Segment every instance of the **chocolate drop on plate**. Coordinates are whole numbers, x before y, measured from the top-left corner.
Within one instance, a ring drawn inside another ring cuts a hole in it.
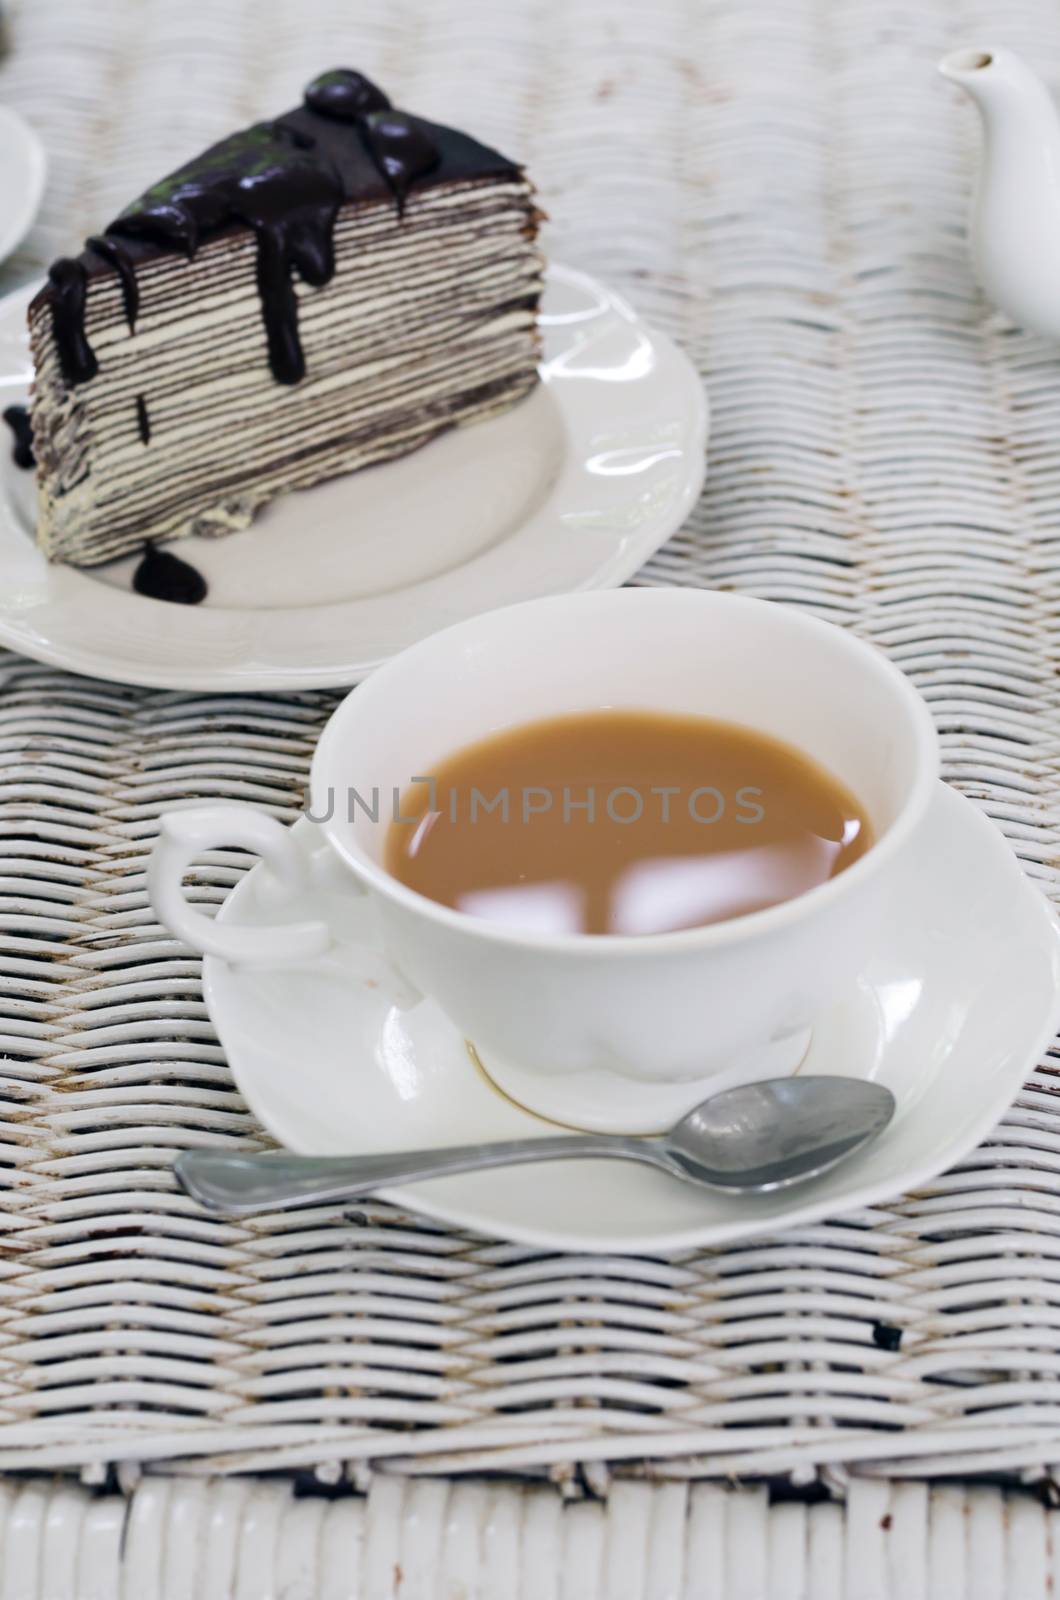
[[[144,445],[149,443],[151,435],[151,430],[146,401],[142,394],[138,394],[136,401],[137,420],[139,433],[141,440]]]
[[[208,594],[208,585],[202,575],[189,563],[165,550],[161,550],[148,541],[142,558],[133,575],[133,587],[137,593],[154,599],[187,605],[199,604]]]
[[[12,457],[16,466],[24,470],[31,470],[37,465],[33,450],[33,439],[29,412],[23,405],[11,405],[4,410],[3,419],[12,431],[13,437]]]
[[[387,96],[365,76],[351,69],[339,68],[321,74],[305,89],[304,102],[307,109],[336,120],[353,122],[366,113],[390,109],[390,102]]]
[[[80,261],[61,257],[49,268],[49,280],[52,291],[52,313],[55,341],[64,380],[71,387],[94,377],[98,370],[97,360],[87,341],[84,329],[84,314],[86,295],[86,275],[84,266]]]
[[[415,179],[434,169],[440,158],[439,151],[423,129],[405,113],[388,110],[370,113],[362,118],[360,124],[368,150],[397,198],[399,210],[403,208],[408,191]]]

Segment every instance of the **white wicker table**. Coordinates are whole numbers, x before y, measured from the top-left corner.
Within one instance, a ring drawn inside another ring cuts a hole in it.
[[[191,797],[249,798],[290,820],[332,695],[225,697],[128,690],[0,655],[0,1228],[0,1472],[74,1475],[8,1480],[0,1492],[0,1596],[513,1596],[990,1597],[1036,1600],[1060,1574],[1060,1535],[1044,1498],[1060,1480],[1060,1065],[1046,1059],[992,1139],[958,1170],[886,1207],[741,1248],[648,1261],[564,1258],[448,1232],[376,1204],[357,1218],[323,1209],[235,1224],[205,1217],[173,1190],[168,1163],[189,1142],[258,1142],[204,1013],[197,962],[152,924],[142,871],[161,807]],[[871,637],[910,673],[936,712],[949,779],[992,815],[1042,886],[1060,894],[1060,441],[1060,353],[989,313],[970,282],[962,235],[973,153],[972,115],[933,69],[950,45],[1005,40],[1060,76],[1060,14],[1050,0],[446,0],[258,0],[23,0],[10,8],[0,96],[35,122],[52,159],[45,213],[0,284],[19,282],[115,213],[139,187],[239,121],[287,104],[322,65],[360,65],[415,109],[463,124],[528,160],[551,216],[550,250],[613,283],[689,349],[708,375],[714,411],[710,481],[696,512],[641,579],[736,589],[809,608]],[[219,902],[243,867],[222,853],[198,877],[204,900]],[[734,1477],[772,1481],[768,1491],[717,1487]],[[1013,1487],[945,1487],[939,1480],[985,1478]]]

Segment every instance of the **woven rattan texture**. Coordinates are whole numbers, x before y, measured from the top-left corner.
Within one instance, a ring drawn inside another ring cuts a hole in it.
[[[0,1600],[974,1600],[1054,1600],[1060,1584],[1060,1514],[1027,1489],[852,1481],[845,1504],[773,1502],[765,1486],[728,1488],[706,1483],[614,1483],[605,1503],[538,1485],[376,1475],[366,1495],[301,1496],[285,1478],[184,1478],[151,1474],[129,1494],[93,1494],[65,1480],[0,1481]]]
[[[330,696],[211,697],[121,689],[0,657],[0,1026],[4,1203],[0,1239],[0,1468],[177,1459],[205,1471],[373,1462],[446,1473],[487,1467],[600,1477],[605,1463],[650,1462],[663,1475],[1050,1472],[1060,1458],[1060,1067],[1044,1062],[1004,1124],[966,1166],[887,1208],[742,1248],[665,1260],[571,1259],[457,1235],[377,1205],[356,1222],[325,1209],[235,1225],[205,1217],[174,1192],[167,1167],[183,1145],[258,1140],[203,1011],[197,962],[159,931],[145,903],[143,867],[161,807],[208,797],[246,798],[292,819]],[[47,208],[19,264],[24,272],[104,221],[142,184],[239,120],[288,104],[315,69],[342,61],[363,66],[415,109],[460,122],[528,159],[545,196],[553,254],[605,277],[687,346],[708,376],[714,409],[710,485],[689,524],[646,569],[644,581],[731,588],[806,607],[871,637],[910,673],[937,715],[949,778],[996,820],[1044,888],[1057,887],[1060,354],[989,314],[971,285],[961,233],[974,153],[970,111],[932,70],[950,44],[1003,38],[1060,74],[1060,15],[1050,0],[652,0],[299,0],[24,0],[12,10],[0,95],[34,119],[52,154]],[[202,900],[220,902],[245,861],[219,852],[197,872]]]

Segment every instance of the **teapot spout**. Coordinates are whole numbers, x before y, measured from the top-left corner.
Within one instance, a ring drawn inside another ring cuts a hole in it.
[[[1040,121],[1055,128],[1057,124],[1057,111],[1048,87],[1020,56],[1007,48],[979,50],[972,49],[950,52],[939,64],[940,73],[963,88],[977,104],[985,122],[1018,119],[1027,123]]]
[[[1006,49],[971,49],[952,52],[940,64],[940,72],[970,95],[980,113],[983,135],[979,177],[972,207],[970,236],[978,277],[987,295],[1021,326],[1060,340],[1060,116],[1048,87],[1016,53]]]
[[[969,50],[959,50],[950,53],[940,61],[939,70],[944,76],[962,84],[971,79],[975,74],[984,70],[994,64],[996,54],[991,51]]]

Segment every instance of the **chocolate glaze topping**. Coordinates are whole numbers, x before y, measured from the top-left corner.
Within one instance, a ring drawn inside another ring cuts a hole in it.
[[[110,225],[109,232],[147,239],[192,257],[205,236],[234,221],[252,227],[257,239],[257,276],[273,376],[282,383],[297,383],[304,374],[304,362],[297,334],[297,305],[292,281],[295,270],[310,285],[326,284],[333,272],[332,229],[342,197],[341,183],[331,163],[278,131],[275,123],[262,123],[229,138],[152,188]]]
[[[308,150],[314,148],[316,141],[313,136],[302,131],[280,118],[273,121],[272,125],[273,133],[277,138],[289,140],[297,149]]]
[[[151,431],[149,416],[146,401],[143,394],[138,394],[136,400],[136,406],[138,429],[141,440],[144,445],[150,443]]]
[[[108,262],[117,272],[121,281],[125,313],[130,332],[134,331],[139,307],[139,288],[135,273],[135,265],[127,249],[119,238],[108,235],[90,237],[86,242],[86,249],[94,252]]]
[[[367,112],[360,120],[360,126],[367,148],[385,177],[396,198],[399,210],[403,210],[405,199],[412,184],[436,166],[439,158],[438,150],[420,124],[406,114],[391,110]]]
[[[33,449],[33,439],[29,413],[24,406],[15,404],[7,407],[3,412],[3,419],[12,431],[13,437],[12,456],[16,466],[25,470],[31,470],[37,465]]]
[[[199,604],[206,596],[209,590],[206,581],[195,567],[168,551],[159,549],[149,540],[145,545],[144,554],[133,575],[133,588],[140,594],[150,598],[186,605]]]
[[[149,189],[98,236],[78,261],[56,262],[43,293],[51,305],[55,337],[64,378],[70,386],[94,377],[98,364],[84,336],[85,281],[111,269],[120,272],[130,328],[140,307],[135,268],[144,260],[174,251],[191,258],[204,241],[250,227],[257,239],[257,279],[272,373],[278,382],[297,383],[306,370],[298,335],[294,273],[313,287],[327,283],[334,270],[332,238],[336,215],[342,203],[394,198],[400,211],[412,186],[427,179],[438,183],[517,173],[519,169],[496,152],[459,133],[391,109],[386,95],[359,73],[342,68],[319,76],[307,88],[303,106],[230,136]]]

